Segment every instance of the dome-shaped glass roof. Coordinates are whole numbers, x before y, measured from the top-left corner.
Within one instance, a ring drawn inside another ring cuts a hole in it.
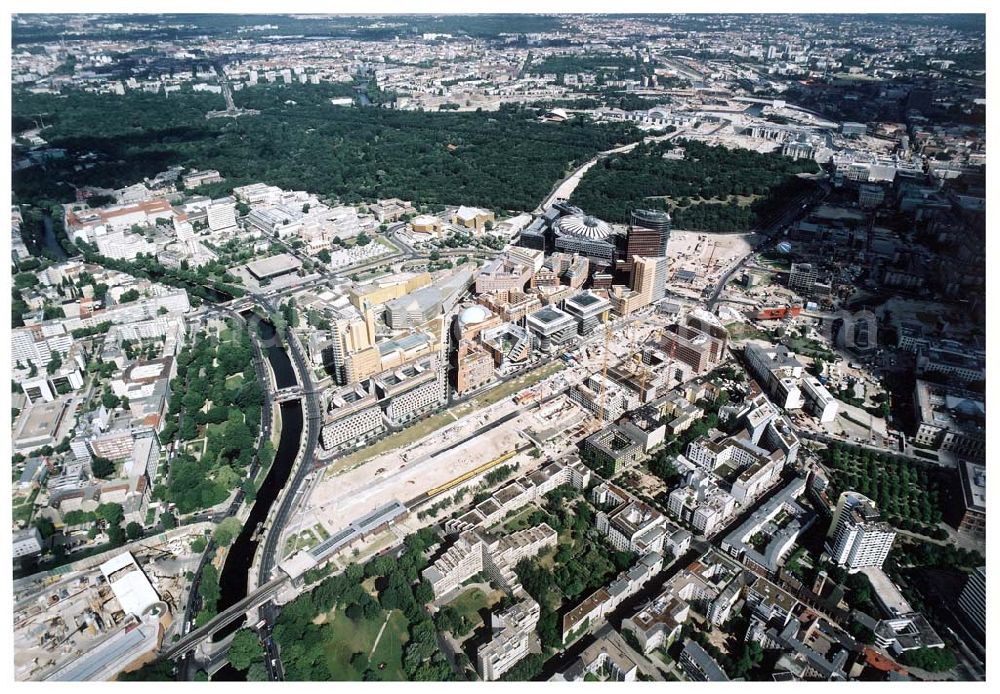
[[[460,314],[459,319],[463,325],[468,325],[480,323],[487,319],[488,313],[486,309],[478,305],[474,305],[463,310]]]
[[[555,224],[557,232],[589,239],[604,239],[612,235],[613,230],[610,224],[593,216],[581,214],[575,214],[560,218]]]

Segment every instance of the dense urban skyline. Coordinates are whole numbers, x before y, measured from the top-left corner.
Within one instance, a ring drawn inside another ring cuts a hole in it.
[[[660,14],[220,15],[12,14],[12,466],[15,678],[20,681],[985,681],[986,238],[986,35],[984,14]]]

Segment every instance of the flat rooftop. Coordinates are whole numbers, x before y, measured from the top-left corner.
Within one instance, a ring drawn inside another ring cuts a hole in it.
[[[590,306],[601,301],[601,299],[595,295],[588,293],[581,293],[567,300],[569,301],[585,307]]]
[[[960,470],[966,508],[985,513],[986,495],[986,471],[985,466],[969,461],[963,461]]]
[[[896,586],[880,567],[867,567],[860,570],[869,580],[880,602],[890,611],[900,615],[910,613],[913,609]]]
[[[16,447],[19,442],[23,442],[23,447],[34,447],[34,442],[41,442],[46,439],[55,437],[57,433],[69,404],[67,400],[61,399],[50,402],[36,403],[30,407],[21,415],[18,426],[15,432],[14,440]]]
[[[298,259],[291,255],[286,253],[282,253],[277,255],[247,263],[246,267],[251,274],[260,279],[272,277],[296,271],[301,267],[301,263]]]
[[[556,309],[550,307],[546,307],[530,315],[530,317],[535,320],[542,323],[549,324],[566,317],[566,314]]]

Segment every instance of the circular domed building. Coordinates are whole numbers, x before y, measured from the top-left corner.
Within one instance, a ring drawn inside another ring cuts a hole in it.
[[[454,320],[453,327],[453,333],[457,339],[470,339],[483,329],[499,322],[497,317],[493,313],[483,306],[478,304],[473,304],[461,310]]]
[[[556,249],[560,251],[585,255],[590,259],[591,263],[600,266],[607,266],[613,264],[615,249],[615,231],[609,223],[590,215],[582,213],[561,216],[553,225]]]
[[[464,309],[459,315],[459,322],[464,326],[468,326],[480,323],[484,321],[489,317],[489,313],[485,307],[477,304]]]
[[[598,240],[605,239],[614,233],[613,229],[610,224],[593,216],[584,214],[571,214],[558,219],[555,224],[555,229],[557,234],[577,236],[582,238]]]

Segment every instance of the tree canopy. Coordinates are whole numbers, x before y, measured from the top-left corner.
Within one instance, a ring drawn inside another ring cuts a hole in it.
[[[668,209],[668,197],[684,206],[672,210],[674,228],[714,231],[746,231],[755,224],[767,208],[768,196],[786,197],[798,189],[781,186],[795,173],[816,171],[815,163],[808,160],[795,161],[779,154],[764,154],[742,149],[730,149],[689,140],[639,144],[630,152],[605,158],[589,169],[572,195],[572,201],[589,213],[613,222],[627,223],[631,210],[645,208]],[[741,205],[729,196],[762,196],[764,200],[752,205]],[[680,146],[684,149],[682,159],[669,156]],[[692,203],[691,198],[715,199],[711,202]]]
[[[230,546],[238,536],[242,529],[242,525],[238,518],[234,516],[229,516],[219,523],[215,530],[214,539],[217,544],[224,547]]]
[[[205,119],[205,113],[222,106],[219,97],[182,90],[169,95],[169,105],[162,96],[132,90],[121,97],[73,91],[58,96],[16,92],[12,112],[23,119],[46,113],[46,138],[53,147],[65,148],[71,155],[50,164],[55,170],[20,170],[13,184],[19,201],[67,200],[73,189],[57,182],[114,187],[131,184],[173,165],[219,169],[229,187],[260,181],[295,190],[304,189],[352,203],[391,196],[431,204],[474,205],[491,209],[532,210],[571,164],[584,162],[598,152],[639,138],[642,134],[631,125],[587,123],[581,118],[560,126],[538,122],[536,110],[507,106],[496,112],[427,113],[378,108],[352,109],[330,107],[329,98],[343,89],[336,85],[285,85],[278,89],[264,85],[235,92],[236,105],[261,111],[256,116],[238,119]],[[82,172],[73,170],[74,155],[93,152],[102,164]]]

